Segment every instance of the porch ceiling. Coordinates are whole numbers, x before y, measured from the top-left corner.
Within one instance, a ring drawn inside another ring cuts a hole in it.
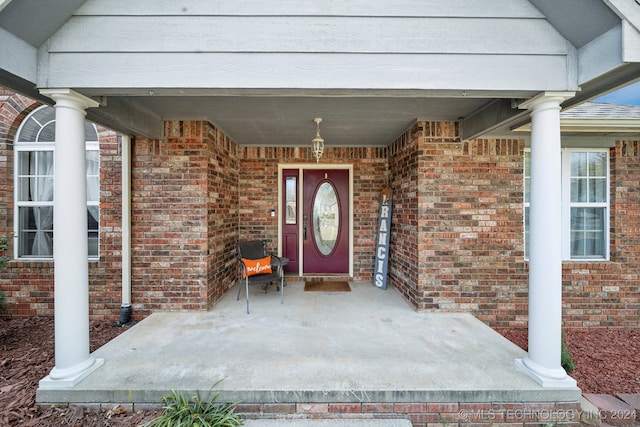
[[[323,118],[320,129],[327,146],[388,146],[414,122],[421,119],[454,121],[476,110],[489,101],[485,98],[468,98],[396,97],[369,94],[365,95],[335,96],[210,96],[181,97],[173,96],[161,97],[151,96],[130,98],[137,104],[166,120],[207,120],[218,127],[240,145],[253,146],[307,146],[315,135],[314,117]]]

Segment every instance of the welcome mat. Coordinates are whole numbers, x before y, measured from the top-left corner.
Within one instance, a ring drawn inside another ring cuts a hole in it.
[[[347,292],[351,291],[348,281],[312,281],[305,281],[304,291],[315,292]]]

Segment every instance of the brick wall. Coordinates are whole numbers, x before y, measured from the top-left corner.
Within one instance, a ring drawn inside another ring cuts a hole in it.
[[[526,327],[528,308],[528,265],[523,259],[522,165],[524,145],[521,140],[491,139],[460,141],[455,124],[418,122],[390,146],[390,173],[394,199],[391,245],[390,277],[392,282],[418,309],[470,312],[494,327]],[[564,322],[566,327],[613,327],[636,328],[640,326],[640,290],[638,286],[640,257],[640,141],[619,141],[611,151],[611,260],[607,262],[563,262],[563,281]]]
[[[560,424],[565,426],[580,427],[580,402],[409,402],[321,403],[281,402],[279,403],[249,404],[238,403],[235,412],[244,418],[253,419],[384,419],[409,419],[414,427],[422,427],[448,425],[499,426],[507,427]]]
[[[28,98],[4,89],[0,87],[0,199],[2,203],[0,206],[0,236],[11,237],[13,230],[13,224],[11,220],[13,215],[13,188],[14,184],[13,165],[13,141],[20,125],[25,117],[32,111],[40,105]]]
[[[14,185],[13,142],[19,126],[26,115],[39,105],[32,100],[0,88],[0,231],[0,235],[9,239],[9,249],[5,255],[11,257],[13,253],[13,242],[11,238],[13,234],[13,189]],[[10,262],[3,271],[0,271],[0,289],[3,293],[6,301],[5,307],[7,315],[33,315],[39,310],[44,311],[50,309],[48,292],[52,287],[52,278],[50,270],[46,267],[43,271],[35,265],[31,271],[32,276],[28,278],[19,277],[15,274],[16,266],[14,262]]]
[[[165,136],[163,140],[136,139],[133,145],[132,174],[132,301],[134,313],[149,312],[156,310],[203,310],[207,308],[208,214],[207,196],[208,174],[208,145],[203,136],[204,123],[199,121],[187,122],[165,122]]]
[[[120,137],[112,131],[98,127],[100,146],[100,168],[101,172],[100,189],[101,208],[100,215],[99,262],[89,262],[89,293],[90,309],[93,317],[112,318],[118,314],[122,301],[122,256],[122,142]]]
[[[610,151],[610,191],[611,215],[610,219],[611,251],[609,262],[587,262],[563,263],[563,282],[564,322],[567,327],[622,327],[632,329],[640,329],[640,226],[640,140],[620,140]]]
[[[394,197],[394,214],[392,228],[392,281],[418,309],[472,312],[483,321],[496,326],[526,326],[528,281],[526,265],[523,261],[522,210],[522,176],[523,142],[515,140],[487,140],[461,141],[456,123],[418,122],[394,143],[390,160]]]
[[[239,147],[239,240],[259,238],[268,240],[268,250],[277,252],[277,242],[278,218],[270,216],[270,209],[276,209],[278,204],[278,164],[310,163],[311,148],[303,147],[290,148],[280,147]],[[354,184],[354,213],[353,217],[354,241],[354,280],[373,280],[373,275],[379,194],[387,184],[387,149],[370,147],[362,148],[338,148],[326,147],[322,159],[322,164],[330,168],[332,164],[353,164]]]
[[[236,144],[211,124],[200,121],[165,122],[165,137],[162,141],[139,139],[135,141],[132,174],[132,301],[135,313],[147,313],[156,310],[205,310],[222,296],[236,278],[234,247],[238,234],[238,169],[236,155]]]
[[[523,141],[486,139],[461,142],[456,123],[418,122],[388,147],[326,147],[321,163],[354,165],[354,280],[372,280],[379,193],[388,185],[393,191],[390,280],[419,310],[468,311],[494,327],[526,327],[527,315],[527,265],[523,260],[522,211]],[[277,251],[277,219],[268,213],[277,206],[277,163],[300,164],[313,162],[310,147],[239,147],[211,124],[199,121],[181,122],[166,122],[164,140],[137,139],[132,146],[133,293],[134,315],[140,317],[154,310],[205,310],[222,296],[236,278],[235,241],[259,236],[268,239],[270,250]],[[622,140],[611,151],[611,262],[563,263],[565,326],[639,328],[640,310],[639,272],[640,258],[640,140]],[[121,299],[121,144],[116,135],[101,128],[101,214],[100,261],[90,263],[90,309],[93,317],[118,318]],[[6,293],[8,315],[51,315],[53,311],[53,279],[52,262],[10,262],[0,276],[0,288]],[[0,233],[13,233],[13,138],[22,120],[38,104],[16,94],[0,90]]]
[[[389,265],[389,282],[399,290],[415,306],[420,308],[433,307],[424,299],[418,284],[418,262],[419,256],[418,249],[419,237],[417,232],[418,218],[418,168],[419,146],[423,138],[421,125],[417,123],[392,143],[389,149],[389,163],[390,185],[392,192],[392,212]]]
[[[220,131],[209,123],[204,123],[204,130],[205,141],[207,145],[207,186],[208,248],[207,301],[208,306],[221,298],[230,285],[236,280],[237,263],[235,255],[235,244],[238,239],[238,178],[238,171],[237,148],[236,144]]]
[[[354,276],[355,280],[373,281],[373,277],[375,257],[376,238],[378,223],[380,196],[383,189],[390,186],[387,162],[388,148],[362,148],[352,151],[350,161],[354,166],[354,188],[353,192],[354,202]]]
[[[121,262],[120,258],[121,244],[121,145],[116,133],[98,126],[100,146],[101,184],[100,241],[100,260],[89,264],[89,278],[90,308],[92,317],[118,318],[121,301]],[[7,316],[53,315],[53,263],[49,261],[10,261],[4,271],[0,272],[0,288],[5,294],[6,302],[5,307]],[[13,142],[20,124],[27,115],[41,105],[26,97],[4,90],[0,91],[0,235],[12,236],[14,228],[13,215],[14,157]],[[13,256],[13,242],[10,238],[9,256]]]

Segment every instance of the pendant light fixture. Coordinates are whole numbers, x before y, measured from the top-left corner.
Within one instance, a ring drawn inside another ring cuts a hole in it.
[[[312,140],[312,153],[318,164],[323,153],[324,145],[324,139],[320,135],[320,123],[322,122],[322,118],[315,118],[314,121],[316,124],[316,136]]]

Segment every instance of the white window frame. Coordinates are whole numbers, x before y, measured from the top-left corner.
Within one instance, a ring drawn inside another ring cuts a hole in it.
[[[574,262],[598,262],[610,260],[610,184],[611,180],[610,171],[610,152],[608,148],[562,148],[561,153],[562,173],[561,186],[562,200],[561,209],[562,257],[563,261]],[[601,203],[589,202],[580,203],[571,201],[571,153],[593,153],[600,152],[606,154],[606,201]],[[604,208],[605,221],[604,226],[604,253],[602,257],[576,257],[572,258],[571,251],[571,209],[574,207],[589,207]],[[530,179],[530,172],[526,167],[526,154],[530,153],[530,149],[525,149],[525,157],[523,161],[523,223],[525,250],[525,259],[528,260],[528,253],[527,249],[529,237],[529,231],[526,225],[526,212],[530,205],[527,199],[527,179]]]
[[[563,237],[562,254],[564,260],[577,261],[608,261],[610,253],[610,190],[609,149],[586,148],[564,148],[562,151],[562,192],[563,196],[562,211],[562,223]],[[605,183],[606,198],[605,202],[600,203],[594,202],[572,202],[571,197],[571,154],[576,153],[596,153],[594,152],[604,153],[606,156],[605,166],[606,170],[606,185]],[[578,208],[583,207],[604,208],[604,253],[602,257],[578,257],[572,258],[571,251],[571,208]]]
[[[53,173],[55,176],[55,141],[20,141],[21,134],[24,126],[37,112],[45,108],[53,108],[46,106],[42,106],[29,114],[22,122],[16,134],[16,139],[14,145],[14,255],[14,259],[24,261],[52,261],[54,256],[20,256],[20,234],[21,230],[20,217],[20,208],[40,206],[49,206],[53,207],[55,199],[55,193],[52,200],[47,202],[33,201],[21,201],[19,193],[20,185],[19,178],[20,164],[20,152],[49,151],[53,152]],[[99,141],[86,141],[86,151],[98,151],[98,174],[91,177],[98,177],[98,187],[100,187],[100,166]],[[98,193],[98,200],[87,200],[87,207],[98,207],[98,213],[100,216],[100,197]],[[97,260],[99,257],[99,246],[100,226],[98,220],[98,241],[94,242],[98,249],[96,254],[88,257],[89,260]],[[46,123],[41,123],[36,120],[42,129],[47,125],[55,121],[55,118]],[[98,134],[94,124],[88,123],[93,127],[97,138]],[[55,230],[53,232],[55,236]]]

